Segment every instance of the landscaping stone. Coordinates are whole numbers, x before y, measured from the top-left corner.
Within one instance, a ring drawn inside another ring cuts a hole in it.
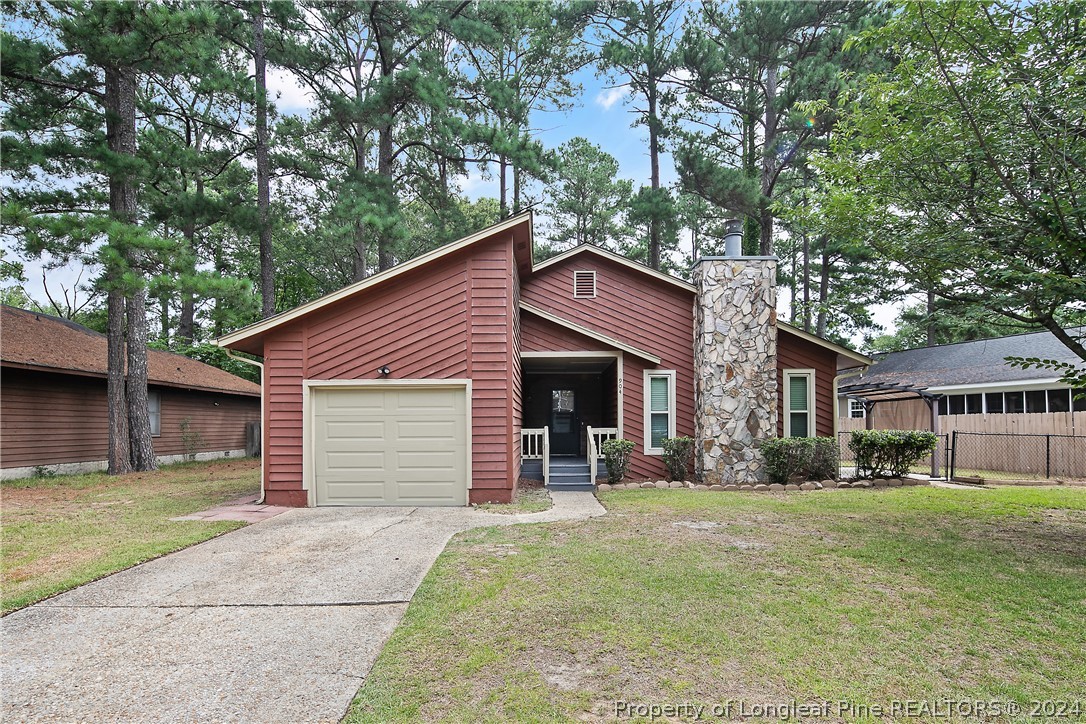
[[[894,478],[887,480],[889,487],[900,487],[904,484],[901,479]]]
[[[822,483],[818,481],[814,481],[813,484],[814,484],[816,489],[819,490],[823,489],[823,487]]]
[[[793,483],[785,485],[785,490],[790,491],[800,491],[801,489],[800,485]]]
[[[753,490],[758,491],[766,491],[770,490],[770,485],[764,484],[757,484],[753,486]]]
[[[699,260],[692,272],[697,290],[694,331],[696,469],[704,483],[711,485],[755,483],[764,478],[764,460],[758,448],[761,442],[776,437],[777,419],[777,398],[776,257],[712,258]]]
[[[838,486],[838,482],[830,479],[820,481],[823,488],[834,488]]]
[[[916,486],[921,482],[914,478],[906,478],[902,480],[904,486]]]
[[[768,489],[775,492],[782,491],[786,488],[783,484],[775,483],[768,485]]]
[[[712,491],[722,491],[726,488],[722,485],[712,485],[708,487]]]
[[[811,482],[807,482],[800,485],[799,490],[810,491],[818,489],[815,483]]]
[[[753,491],[755,490],[755,486],[748,484],[744,484],[746,485],[742,485],[738,486],[740,491]]]
[[[709,486],[702,484],[696,484],[693,489],[696,490],[709,490]]]
[[[837,483],[836,488],[847,489],[852,487],[852,483],[846,481],[842,481]]]
[[[657,481],[654,486],[658,489],[670,489],[670,484],[666,481]]]
[[[737,491],[741,489],[740,486],[738,486],[734,484],[730,484],[730,485],[723,486],[724,491]]]
[[[640,488],[645,489],[656,488],[656,483],[647,481],[640,484]]]
[[[864,480],[860,480],[862,481],[857,481],[853,483],[853,487],[870,488],[873,486],[872,481]]]
[[[673,481],[668,485],[672,489],[680,489],[685,487],[685,483],[677,481]]]
[[[873,487],[880,488],[887,487],[888,481],[884,479],[878,478],[871,481]]]
[[[607,492],[612,490],[612,486],[609,484],[601,484],[597,486],[599,491],[603,492]]]

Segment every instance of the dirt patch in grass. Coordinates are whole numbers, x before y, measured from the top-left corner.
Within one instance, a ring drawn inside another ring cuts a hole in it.
[[[5,481],[0,488],[3,498],[3,517],[0,523],[3,596],[2,605],[5,613],[140,562],[204,540],[242,525],[235,522],[174,522],[170,518],[195,512],[259,489],[259,461],[251,458],[172,465],[153,472],[116,476],[94,474]]]
[[[506,514],[521,514],[539,512],[550,509],[553,504],[543,482],[526,478],[521,478],[518,483],[513,502],[509,504],[499,504],[489,503],[478,506],[480,510],[493,513]]]

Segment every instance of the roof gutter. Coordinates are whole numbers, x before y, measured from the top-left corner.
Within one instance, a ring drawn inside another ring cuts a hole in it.
[[[849,368],[842,370],[834,377],[832,386],[833,392],[833,429],[835,442],[839,438],[840,419],[839,400],[838,387],[841,380],[863,374],[870,368],[870,364],[865,364],[860,366]]]
[[[260,493],[256,504],[263,504],[265,497],[265,478],[266,444],[264,432],[265,428],[265,402],[264,379],[264,363],[238,356],[229,348],[219,345],[226,353],[228,357],[234,360],[252,365],[260,369],[260,457],[261,461],[260,482]]]

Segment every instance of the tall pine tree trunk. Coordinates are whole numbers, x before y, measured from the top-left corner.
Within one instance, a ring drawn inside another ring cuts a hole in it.
[[[255,151],[257,187],[258,223],[262,316],[266,318],[275,315],[275,275],[270,222],[270,169],[268,151],[268,134],[266,68],[266,51],[264,35],[264,8],[262,2],[257,2],[252,20],[254,61],[257,96],[256,101],[256,146]]]
[[[507,173],[508,165],[506,156],[500,155],[498,160],[499,166],[499,219],[503,219],[508,218],[509,214],[507,198]]]
[[[654,269],[660,269],[661,263],[661,221],[659,215],[658,200],[657,193],[660,187],[659,142],[659,132],[657,114],[657,89],[655,79],[651,79],[649,85],[649,90],[647,94],[648,106],[649,147],[651,171],[650,181],[653,192],[653,207],[650,219],[650,231],[648,255],[649,265]]]
[[[810,333],[811,329],[810,284],[811,284],[810,263],[810,240],[808,234],[802,234],[802,248],[803,278],[802,282],[803,300],[803,327],[804,331]]]
[[[366,277],[368,273],[367,263],[368,247],[368,239],[366,227],[359,221],[353,222],[353,281],[360,281]]]
[[[131,471],[131,428],[125,370],[125,338],[126,320],[125,291],[122,287],[125,268],[115,268],[108,271],[111,283],[108,295],[107,320],[107,394],[109,409],[109,453],[108,470],[110,474],[119,474]],[[136,152],[135,103],[135,76],[131,68],[105,68],[105,92],[103,103],[105,109],[107,141],[110,151],[120,157],[134,157]],[[123,224],[135,224],[137,208],[136,189],[128,170],[113,167],[109,175],[110,211],[116,221]],[[118,256],[130,264],[133,253],[122,240],[117,249]],[[144,317],[144,345],[143,354],[146,359],[146,321]]]
[[[393,214],[397,203],[393,164],[393,129],[392,122],[380,125],[378,143],[378,174],[384,181],[388,195],[389,207],[386,213]],[[391,268],[394,264],[394,257],[392,245],[393,233],[390,225],[386,223],[382,225],[378,234],[378,271],[384,271]]]
[[[817,317],[817,323],[816,334],[821,337],[825,337],[827,329],[827,314],[831,266],[829,254],[829,239],[821,238],[820,243],[822,247],[819,292],[819,311]]]
[[[776,140],[777,115],[775,106],[777,91],[777,68],[775,62],[769,62],[766,71],[764,123],[764,142],[761,185],[762,199],[760,204],[759,219],[760,232],[759,245],[759,254],[765,256],[773,254],[773,218],[769,203],[774,160],[774,147]]]
[[[156,466],[148,408],[148,363],[147,348],[146,289],[141,288],[132,292],[127,300],[126,307],[128,327],[127,350],[127,377],[126,386],[132,466],[135,471],[155,470]]]
[[[936,319],[935,296],[934,292],[929,290],[926,297],[926,346],[931,347],[937,345]]]
[[[514,215],[519,213],[521,209],[521,188],[522,172],[515,164],[512,169],[513,181],[513,195],[512,212]]]

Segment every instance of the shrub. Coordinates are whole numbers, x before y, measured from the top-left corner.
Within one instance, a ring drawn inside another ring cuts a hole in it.
[[[760,448],[766,463],[767,476],[771,482],[784,484],[798,480],[836,479],[839,463],[839,450],[836,440],[826,437],[819,438],[778,438],[763,442]]]
[[[603,441],[601,449],[608,473],[608,483],[615,484],[621,482],[628,472],[630,460],[635,443],[626,439],[617,438]]]
[[[686,481],[694,444],[694,440],[689,437],[681,436],[673,438],[666,438],[663,442],[663,462],[667,471],[668,479],[674,481]]]
[[[873,477],[877,475],[886,475],[892,477],[899,477],[907,473],[910,467],[933,452],[937,444],[937,437],[933,432],[890,430],[857,430],[852,432],[848,447],[855,453],[858,477]]]

